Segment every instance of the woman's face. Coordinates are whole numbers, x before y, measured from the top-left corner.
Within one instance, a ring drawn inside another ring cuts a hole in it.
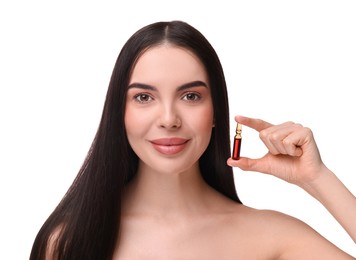
[[[211,136],[213,125],[213,107],[208,78],[203,65],[193,53],[185,49],[166,44],[148,49],[138,60],[133,70],[128,89],[126,102],[125,125],[129,143],[139,158],[141,170],[144,166],[156,172],[171,173],[179,173],[198,166],[198,160],[208,146]]]

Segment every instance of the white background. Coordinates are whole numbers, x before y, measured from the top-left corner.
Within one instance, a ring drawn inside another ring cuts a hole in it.
[[[0,259],[27,259],[35,236],[45,220],[60,200],[75,177],[87,152],[97,129],[110,76],[117,56],[123,44],[136,30],[149,23],[164,20],[184,20],[199,29],[213,45],[221,59],[226,75],[230,98],[232,130],[231,137],[234,131],[233,115],[238,114],[261,118],[275,124],[290,120],[312,128],[324,161],[355,195],[356,191],[355,158],[355,128],[356,44],[356,1],[205,1],[180,0],[176,1],[120,1],[113,2],[97,1],[22,1],[0,2],[0,219]],[[274,209],[300,218],[342,249],[355,256],[356,252],[355,245],[346,233],[321,205],[299,188],[262,174],[246,172],[234,169],[238,193],[245,204],[252,207]],[[244,127],[242,156],[259,157],[265,153],[265,149],[255,132]]]

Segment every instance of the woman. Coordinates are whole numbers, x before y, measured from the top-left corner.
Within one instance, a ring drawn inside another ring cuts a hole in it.
[[[36,238],[30,259],[297,259],[345,259],[354,259],[330,243],[301,221],[277,212],[257,210],[242,205],[236,193],[231,166],[272,174],[300,186],[324,204],[356,242],[356,227],[352,223],[356,216],[356,199],[322,163],[311,130],[290,122],[275,126],[261,120],[237,116],[238,122],[258,130],[269,151],[262,159],[241,158],[238,162],[230,158],[229,116],[226,85],[222,68],[215,51],[201,33],[182,21],[153,23],[139,30],[125,44],[114,67],[99,128],[87,157],[73,184],[57,207],[44,224]],[[338,198],[331,198],[327,192],[331,188],[337,190]],[[340,200],[352,210],[345,212]]]

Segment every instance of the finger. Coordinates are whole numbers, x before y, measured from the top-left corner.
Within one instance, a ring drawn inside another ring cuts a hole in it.
[[[301,127],[302,129],[301,125],[293,123],[294,122],[285,122],[285,123],[278,125],[273,126],[263,130],[260,133],[260,137],[268,149],[270,153],[274,155],[281,154],[288,154],[292,150],[290,146],[293,145],[292,140],[287,137],[293,133],[293,132],[298,131]]]
[[[238,160],[234,160],[231,158],[230,157],[227,161],[227,164],[232,167],[237,167],[244,171],[251,171],[263,173],[267,173],[271,171],[267,168],[269,164],[265,162],[265,157],[258,159],[253,159],[245,157],[240,157],[240,159]]]
[[[287,154],[291,156],[300,156],[304,153],[303,152],[300,146],[299,146],[296,144],[300,141],[299,137],[294,133],[288,136],[283,140],[283,144],[285,148]]]
[[[313,140],[313,137],[312,132],[309,128],[305,127],[300,127],[298,130],[292,133],[286,137],[283,141],[285,145],[287,151],[289,155],[294,156],[301,156],[303,153],[303,149],[305,149],[305,144],[306,144]]]
[[[272,124],[267,122],[260,119],[251,118],[242,116],[241,115],[237,115],[236,117],[235,115],[235,121],[241,124],[249,127],[256,130],[256,131],[260,132],[260,131],[272,126],[273,126]]]

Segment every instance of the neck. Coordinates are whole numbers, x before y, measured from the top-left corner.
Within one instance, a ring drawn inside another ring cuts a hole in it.
[[[169,172],[161,173],[156,172],[150,168],[140,164],[137,175],[129,184],[125,194],[123,211],[127,212],[163,214],[165,215],[174,214],[191,214],[198,211],[205,211],[210,198],[209,194],[213,194],[213,190],[206,184],[201,175],[198,164],[185,171],[177,173],[173,173]]]

